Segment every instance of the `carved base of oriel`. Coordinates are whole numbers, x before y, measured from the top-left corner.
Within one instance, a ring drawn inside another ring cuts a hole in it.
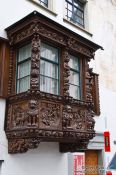
[[[67,152],[76,152],[83,151],[87,150],[88,142],[89,141],[85,141],[81,142],[83,141],[79,141],[75,143],[59,143],[59,148],[60,152],[64,153]]]
[[[31,129],[30,129],[14,131],[11,132],[7,131],[8,145],[8,152],[12,154],[17,153],[22,153],[26,152],[30,149],[33,149],[38,147],[40,142],[47,142],[45,141],[54,142],[59,142],[60,144],[60,152],[74,152],[87,149],[87,145],[89,141],[90,137],[92,139],[95,135],[95,133],[93,132],[84,133],[86,132],[63,131],[47,130],[39,129],[35,128]],[[80,139],[81,137],[81,141]]]
[[[33,149],[38,147],[40,142],[40,139],[38,138],[31,138],[27,139],[13,139],[8,141],[8,152],[12,154],[17,153],[24,153],[28,151],[29,149]]]

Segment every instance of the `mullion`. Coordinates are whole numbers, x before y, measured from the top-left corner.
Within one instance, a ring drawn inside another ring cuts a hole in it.
[[[82,12],[83,12],[85,11],[81,9],[75,5],[74,4],[74,0],[73,2],[73,3],[72,3],[68,1],[67,0],[67,4],[70,4],[71,6],[76,8]]]
[[[56,80],[60,80],[58,79],[51,77],[44,75],[41,74],[39,75],[50,79]]]
[[[77,69],[70,68],[70,70],[79,74],[81,72],[77,70],[75,70]]]
[[[26,76],[19,78],[16,79],[19,80],[20,80],[27,77],[30,77],[30,75],[26,75]]]
[[[42,57],[40,61],[41,61],[41,60],[51,64],[54,65],[56,65],[58,68],[58,73],[59,71],[59,63],[53,62],[52,60],[52,62],[48,60],[47,60]],[[59,77],[58,79],[48,76],[41,74],[39,75],[43,76],[54,79],[55,80],[59,80]]]
[[[81,19],[84,19],[84,15],[83,17],[81,17],[76,13],[74,11],[74,15]]]
[[[77,87],[80,88],[80,85],[76,85],[76,84],[69,83],[69,84]]]
[[[18,61],[17,64],[18,65],[30,60],[31,60],[31,57],[29,57],[21,61]]]
[[[49,62],[49,63],[59,65],[59,62],[54,62],[56,61],[49,60],[43,57],[39,58],[44,61]]]

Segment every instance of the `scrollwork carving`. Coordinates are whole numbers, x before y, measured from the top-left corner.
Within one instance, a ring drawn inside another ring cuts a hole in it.
[[[41,106],[41,112],[40,123],[40,127],[45,128],[54,128],[58,129],[60,127],[61,123],[61,112],[60,105],[47,103],[42,103]]]
[[[23,153],[28,151],[28,149],[34,149],[38,147],[40,142],[40,139],[36,138],[31,138],[29,139],[14,139],[9,141],[9,153],[13,153],[11,154],[18,153]]]

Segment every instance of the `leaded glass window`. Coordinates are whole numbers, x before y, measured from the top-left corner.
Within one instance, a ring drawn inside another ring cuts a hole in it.
[[[44,43],[43,42],[41,46],[41,50],[40,67],[40,90],[48,93],[55,94],[59,94],[59,56],[58,49],[55,48]]]
[[[31,44],[29,44],[24,46],[20,48],[19,48],[18,52],[17,65],[17,93],[23,92],[28,90],[30,87],[30,75],[31,59]]]
[[[69,90],[70,96],[72,96],[74,98],[79,100],[81,98],[80,87],[80,63],[78,58],[74,56],[70,55],[70,60],[69,62],[70,70],[69,85],[70,83]]]
[[[82,1],[78,0],[65,0],[65,5],[66,13],[65,15],[67,19],[73,22],[78,24],[79,26],[84,27],[84,3]]]

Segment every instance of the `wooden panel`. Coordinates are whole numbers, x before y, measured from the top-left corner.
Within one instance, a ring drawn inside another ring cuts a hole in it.
[[[90,175],[95,174],[93,175],[98,175],[98,169],[97,171],[98,161],[98,151],[92,150],[87,150],[89,151],[85,151],[85,165],[87,172],[86,170],[86,175]]]
[[[1,41],[0,39],[0,97],[4,97],[3,98],[7,97],[8,81],[9,64],[9,46],[7,42],[5,41]]]
[[[94,110],[95,114],[99,116],[100,114],[100,109],[99,96],[99,84],[98,79],[99,75],[94,73],[92,73],[93,75],[93,83],[92,92],[94,104]]]

